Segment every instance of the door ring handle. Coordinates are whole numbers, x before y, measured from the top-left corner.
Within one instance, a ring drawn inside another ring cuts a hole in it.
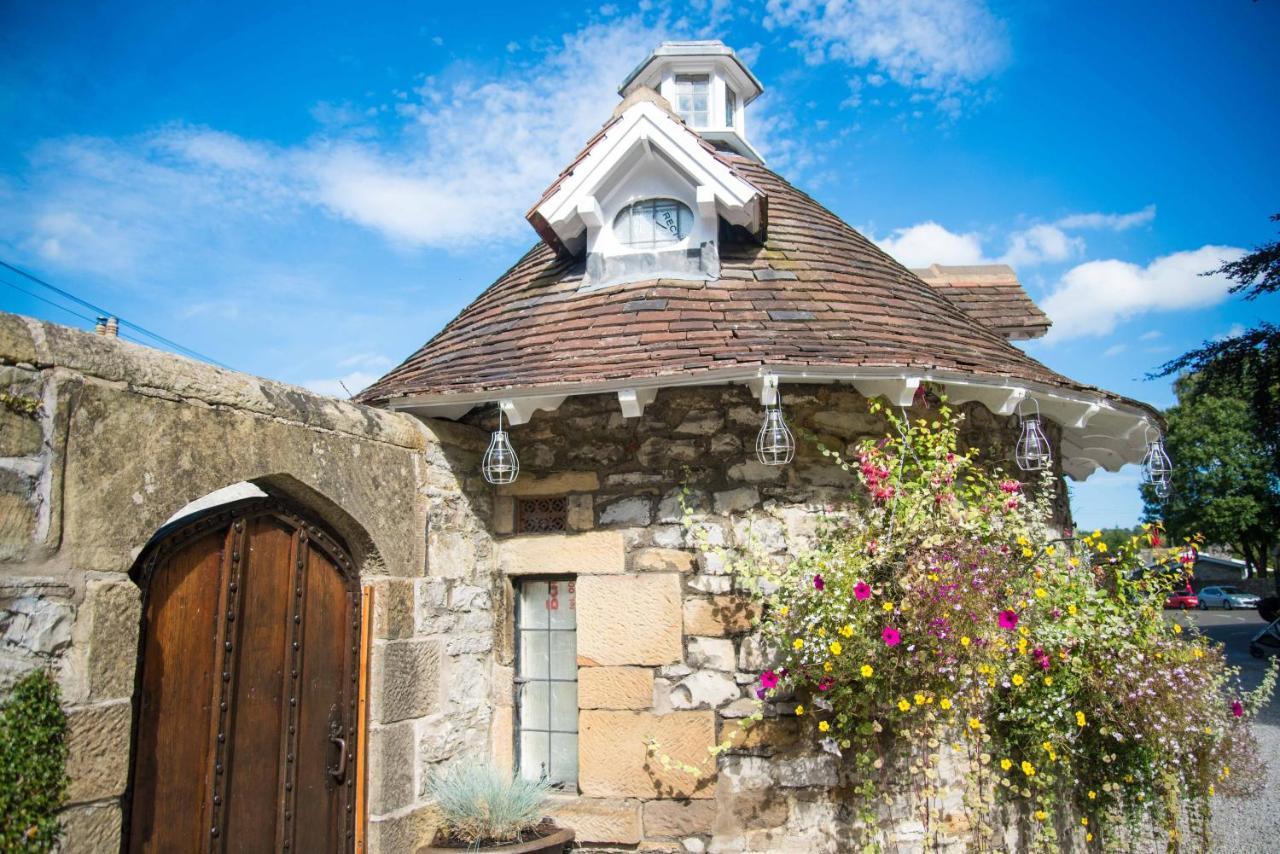
[[[330,775],[338,782],[341,783],[345,776],[347,760],[347,749],[345,739],[335,736],[331,736],[329,740],[331,744],[336,744],[339,748],[339,757],[337,767],[329,770]]]

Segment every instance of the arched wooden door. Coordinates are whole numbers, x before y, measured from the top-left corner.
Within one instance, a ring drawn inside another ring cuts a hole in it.
[[[359,586],[351,560],[333,536],[272,498],[222,508],[168,534],[145,553],[135,571],[144,592],[142,641],[128,820],[129,852],[349,852],[353,844],[357,689],[360,628]]]

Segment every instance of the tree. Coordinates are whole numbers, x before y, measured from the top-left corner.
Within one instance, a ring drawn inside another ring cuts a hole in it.
[[[1231,544],[1261,576],[1266,574],[1270,555],[1280,535],[1280,495],[1271,472],[1275,462],[1267,456],[1266,445],[1251,421],[1251,405],[1244,399],[1202,391],[1194,377],[1178,381],[1179,403],[1164,412],[1167,420],[1166,446],[1174,464],[1171,495],[1163,502],[1158,500],[1149,486],[1143,488],[1147,519],[1162,518],[1173,542],[1201,533],[1208,543]]]

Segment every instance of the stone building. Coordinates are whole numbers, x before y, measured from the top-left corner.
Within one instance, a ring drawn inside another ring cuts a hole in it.
[[[1008,342],[1044,333],[1048,323],[1007,269],[906,268],[765,166],[747,139],[747,110],[763,87],[732,51],[717,42],[664,43],[623,84],[615,113],[527,214],[539,243],[420,350],[349,404],[52,324],[0,315],[0,385],[8,389],[0,439],[0,678],[39,665],[57,673],[71,717],[71,803],[65,814],[69,851],[222,850],[230,843],[270,849],[411,852],[435,830],[425,783],[445,763],[483,759],[557,783],[556,813],[585,844],[674,851],[847,851],[854,823],[835,758],[814,750],[786,703],[770,704],[765,722],[742,737],[735,722],[755,709],[752,686],[769,653],[753,638],[754,605],[737,591],[718,548],[752,543],[781,558],[804,549],[822,511],[846,499],[853,480],[821,459],[812,440],[843,449],[886,430],[866,405],[875,396],[913,412],[942,392],[965,412],[964,440],[996,459],[1011,460],[1023,413],[1041,413],[1057,473],[1077,479],[1141,459],[1152,409],[1054,373]],[[765,465],[755,449],[766,406],[779,406],[800,439],[789,465]],[[482,476],[482,458],[500,425],[520,457],[519,477],[495,487]],[[920,849],[927,834],[908,804],[885,810],[882,836],[889,848]],[[962,815],[928,828],[929,844],[963,844]],[[647,751],[650,740],[697,772],[662,767]],[[729,735],[738,743],[715,761],[706,749]],[[710,543],[696,539],[685,523],[686,508]]]

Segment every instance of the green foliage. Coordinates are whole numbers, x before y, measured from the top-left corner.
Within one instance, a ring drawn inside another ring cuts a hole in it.
[[[1147,518],[1162,517],[1176,539],[1200,532],[1208,543],[1230,544],[1259,570],[1264,573],[1280,527],[1280,483],[1272,472],[1276,462],[1252,418],[1249,402],[1236,396],[1203,391],[1193,383],[1179,383],[1180,402],[1165,412],[1167,423],[1166,446],[1174,464],[1171,495],[1164,501],[1158,500],[1148,487],[1144,494]]]
[[[1115,553],[1131,543],[1133,537],[1144,537],[1148,532],[1140,526],[1134,526],[1130,528],[1104,528],[1099,531],[1100,535],[1097,539],[1106,544],[1111,552]]]
[[[514,777],[484,763],[456,763],[429,781],[428,792],[441,811],[447,832],[456,839],[472,845],[512,842],[537,827],[542,820],[549,795],[549,785],[544,781]]]
[[[0,709],[0,849],[6,851],[45,852],[54,850],[61,832],[57,814],[66,799],[67,719],[59,704],[60,690],[48,673],[36,670],[18,681]]]
[[[1048,474],[1030,492],[1025,484],[980,464],[975,451],[957,451],[958,420],[944,404],[933,420],[908,422],[886,412],[898,435],[861,446],[857,461],[823,451],[862,481],[858,513],[831,517],[814,550],[783,566],[749,555],[734,562],[740,581],[765,604],[761,630],[781,661],[760,676],[760,693],[778,699],[793,691],[810,736],[824,750],[841,755],[853,774],[852,794],[869,828],[875,825],[878,798],[913,791],[926,827],[942,818],[946,768],[957,755],[968,761],[963,798],[979,851],[999,846],[996,816],[1003,804],[1015,805],[1029,819],[1031,847],[1051,852],[1067,846],[1058,829],[1073,825],[1090,846],[1115,846],[1132,827],[1155,819],[1177,840],[1182,817],[1205,839],[1212,795],[1253,792],[1262,780],[1250,720],[1272,689],[1275,670],[1254,694],[1245,694],[1219,646],[1163,617],[1162,607],[1172,575],[1181,575],[1177,552],[1161,552],[1156,570],[1141,571],[1140,547],[1159,543],[1159,525],[1149,525],[1112,546],[1099,532],[1065,540],[1054,528],[1051,511],[1054,485]]]
[[[30,417],[34,417],[39,412],[40,402],[34,398],[0,391],[0,405],[16,413]]]

